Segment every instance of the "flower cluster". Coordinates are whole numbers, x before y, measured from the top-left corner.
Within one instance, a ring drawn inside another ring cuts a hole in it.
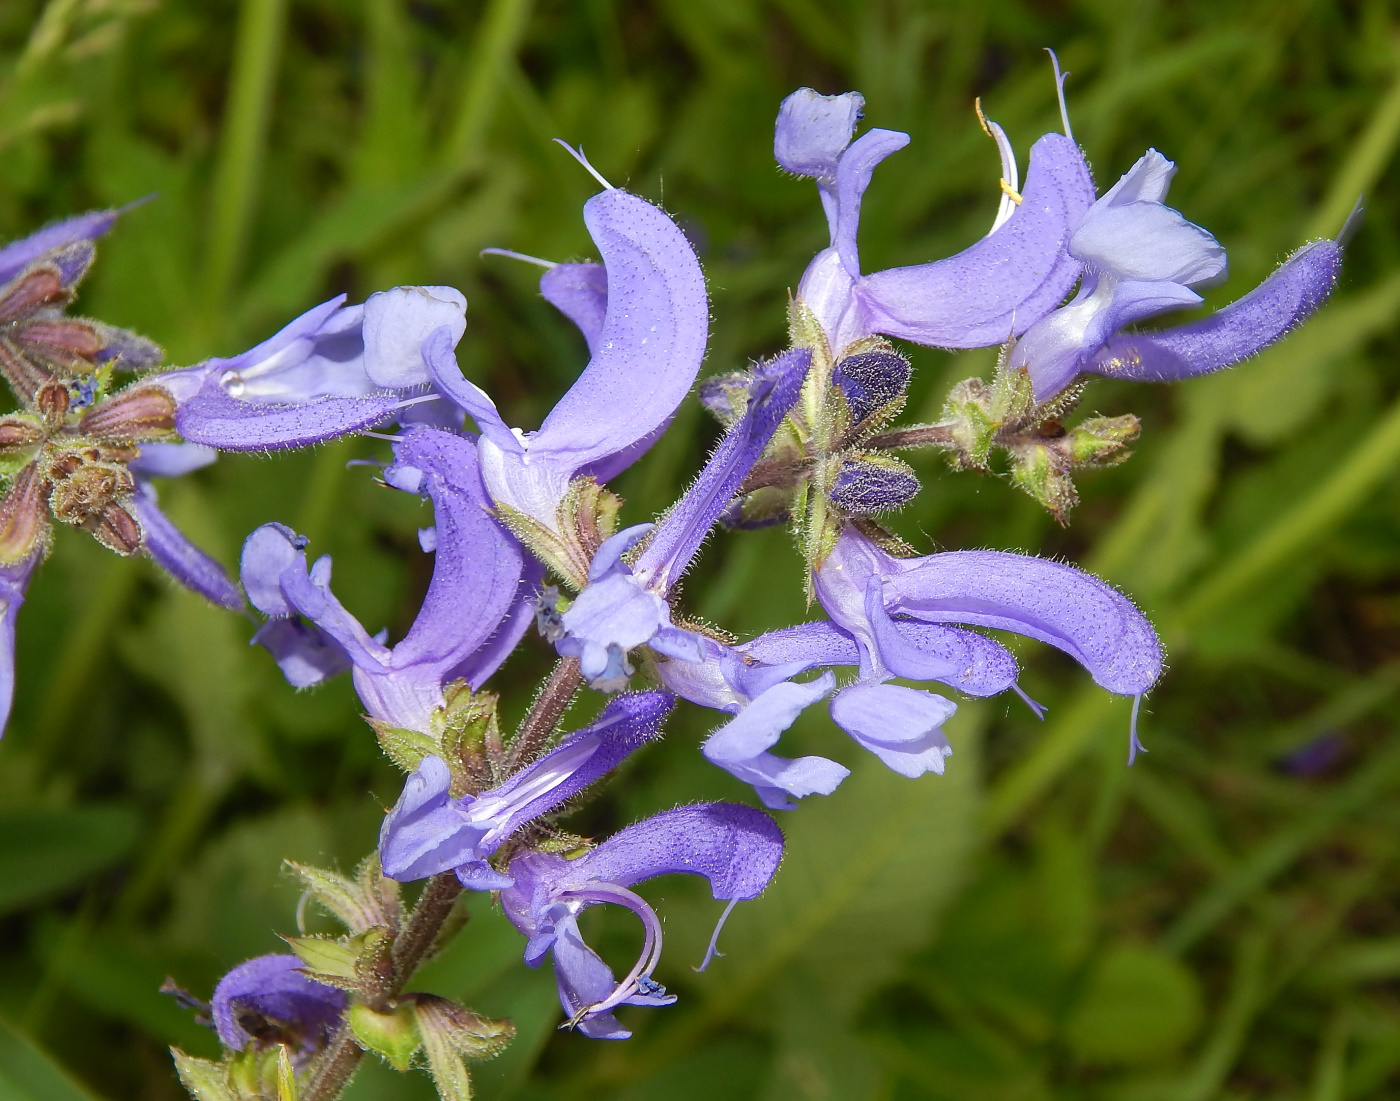
[[[695,386],[708,341],[709,299],[693,247],[666,211],[608,183],[582,209],[601,262],[545,265],[540,292],[582,331],[590,361],[533,433],[514,428],[456,362],[467,304],[452,287],[397,287],[349,307],[340,296],[313,309],[243,355],[143,376],[115,390],[113,371],[153,365],[160,352],[135,336],[61,314],[114,212],[75,218],[0,251],[0,367],[22,408],[0,422],[0,450],[11,485],[0,506],[0,577],[7,655],[25,583],[48,543],[48,516],[85,528],[120,554],[148,553],[188,587],[231,609],[248,602],[265,617],[255,636],[297,689],[348,670],[380,745],[409,775],[381,830],[377,853],[354,880],[303,868],[309,891],[346,925],[345,937],[293,939],[295,954],[264,957],[232,970],[216,990],[211,1013],[233,1070],[182,1057],[183,1075],[242,1098],[240,1081],[278,1069],[255,1053],[275,1050],[295,1075],[314,1057],[333,1068],[352,1044],[403,1065],[422,1049],[441,1085],[504,1042],[505,1026],[403,987],[459,891],[495,892],[533,967],[551,957],[567,1024],[594,1038],[626,1038],[616,1009],[674,1002],[656,977],[663,926],[635,886],[662,873],[700,874],[727,909],[761,894],[777,871],[785,844],[773,816],[753,807],[718,802],[667,809],[599,841],[562,833],[554,819],[661,732],[678,699],[717,713],[702,755],[747,785],[770,812],[836,791],[850,770],[838,760],[774,752],[799,713],[824,700],[834,724],[896,773],[913,778],[948,767],[954,696],[1022,695],[1015,658],[987,629],[1034,638],[1070,654],[1104,690],[1140,701],[1162,672],[1157,634],[1126,596],[1064,562],[984,549],[918,554],[879,519],[921,492],[899,450],[934,446],[963,467],[985,468],[993,448],[1008,452],[1015,479],[1063,521],[1074,502],[1073,472],[1124,457],[1136,420],[1098,417],[1065,427],[1086,374],[1162,382],[1228,367],[1282,336],[1326,299],[1341,261],[1339,240],[1308,243],[1245,297],[1200,321],[1142,332],[1128,326],[1202,301],[1195,290],[1225,276],[1225,251],[1211,235],[1163,203],[1175,166],[1151,149],[1101,197],[1068,126],[1033,143],[1024,187],[1007,134],[983,117],[1002,157],[999,204],[989,232],[961,254],[867,274],[856,246],[861,207],[877,166],[910,140],[883,128],[855,135],[864,99],[799,90],[781,104],[773,149],[782,169],[815,180],[830,232],[792,296],[789,348],[701,384],[700,397],[725,431],[689,487],[659,518],[617,529],[623,503],[606,484],[648,451]],[[220,450],[278,450],[396,425],[383,483],[431,503],[434,522],[419,535],[433,577],[411,628],[395,643],[361,624],[334,596],[329,558],[307,559],[308,540],[278,522],[260,526],[243,545],[240,588],[163,519],[146,477],[190,471]],[[789,522],[806,561],[802,584],[821,614],[744,641],[686,617],[678,586],[717,524],[738,529]],[[890,339],[947,348],[1000,347],[996,377],[957,384],[939,423],[896,427],[913,369]],[[487,681],[534,628],[560,659],[521,729],[503,736]],[[641,953],[622,978],[582,939],[580,912],[606,902],[634,912],[645,932]],[[563,733],[565,713],[582,686],[604,697],[590,722]],[[411,919],[400,915],[397,883],[430,880]],[[1128,763],[1139,749],[1135,702]]]

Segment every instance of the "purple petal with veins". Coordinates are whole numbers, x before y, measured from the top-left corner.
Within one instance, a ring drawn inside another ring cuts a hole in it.
[[[240,611],[245,607],[242,593],[220,564],[189,541],[158,507],[155,489],[148,483],[140,481],[132,501],[142,528],[144,547],[153,560],[182,585],[213,603],[233,611]]]

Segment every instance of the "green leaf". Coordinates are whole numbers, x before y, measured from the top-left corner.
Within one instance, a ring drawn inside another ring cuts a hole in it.
[[[71,1078],[46,1052],[4,1020],[0,1018],[0,1101],[97,1101],[96,1096]]]
[[[46,896],[74,886],[121,858],[134,846],[138,823],[135,813],[124,807],[81,806],[65,809],[0,812],[0,914],[16,910]]]
[[[1066,1038],[1075,1057],[1082,1062],[1103,1065],[1131,1065],[1157,1061],[1175,1053],[1195,1032],[1201,1020],[1202,999],[1195,975],[1179,961],[1158,948],[1144,945],[1122,944],[1111,948],[1097,963],[1083,995],[1066,1024]]]

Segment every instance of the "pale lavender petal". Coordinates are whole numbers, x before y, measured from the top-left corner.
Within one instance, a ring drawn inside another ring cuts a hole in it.
[[[1234,303],[1201,320],[1156,332],[1114,335],[1083,368],[1101,375],[1147,381],[1169,381],[1232,366],[1280,339],[1310,315],[1326,300],[1335,285],[1343,253],[1337,242],[1323,240],[1303,246],[1259,286]]]
[[[301,447],[370,428],[392,416],[402,399],[394,393],[355,398],[328,397],[302,405],[275,405],[239,400],[231,396],[211,373],[196,394],[178,406],[175,427],[185,440],[231,451],[257,451]]]
[[[253,635],[250,643],[262,646],[274,659],[289,685],[298,689],[311,687],[350,669],[352,664],[343,647],[315,627],[294,618],[269,618]]]
[[[455,355],[456,337],[450,327],[444,326],[431,332],[422,342],[421,352],[435,388],[475,419],[481,433],[507,452],[518,453],[523,449],[521,443],[502,419],[492,399],[479,387],[463,376]]]
[[[240,611],[245,607],[242,593],[220,564],[189,541],[158,507],[155,490],[149,483],[139,482],[133,502],[142,530],[144,547],[153,560],[184,586],[213,603],[233,611]]]
[[[607,272],[603,265],[594,263],[561,263],[553,266],[542,275],[539,283],[541,295],[574,323],[583,335],[591,355],[596,355],[605,320],[608,297]]]
[[[856,292],[869,315],[869,330],[935,347],[965,348],[995,345],[1023,331],[1060,304],[1079,277],[1081,265],[1066,252],[1071,233],[1095,201],[1093,184],[1082,155],[1072,141],[1058,134],[1047,134],[1034,144],[1022,203],[1001,227],[960,254],[928,264],[886,270],[864,277]]]
[[[219,1037],[225,1046],[238,1051],[261,1038],[244,1027],[245,1013],[266,1018],[275,1027],[280,1024],[288,1042],[299,1040],[304,1051],[322,1047],[340,1021],[349,999],[345,991],[314,981],[300,972],[304,964],[297,956],[286,954],[256,957],[231,970],[216,985],[211,1004],[212,1014]]]
[[[454,288],[443,286],[402,286],[372,295],[365,301],[363,318],[364,372],[372,384],[383,389],[403,389],[428,383],[430,379],[428,368],[424,361],[423,344],[428,335],[446,328],[454,347],[465,331],[466,299]]]
[[[1070,238],[1069,252],[1094,269],[1110,272],[1126,280],[1174,282],[1193,286],[1224,278],[1228,267],[1225,251],[1209,232],[1185,219],[1178,211],[1158,203],[1142,201],[1121,205],[1094,205]]]
[[[908,146],[909,136],[904,133],[876,128],[866,132],[843,153],[837,167],[835,190],[835,205],[836,215],[831,244],[836,250],[848,275],[854,279],[860,276],[857,234],[863,194],[868,187],[875,167],[890,155]]]
[[[432,499],[437,536],[432,579],[417,617],[403,640],[393,648],[392,669],[427,665],[443,674],[473,654],[495,633],[510,609],[521,599],[524,558],[520,545],[489,513],[490,503],[480,477],[475,445],[469,439],[432,429],[410,428],[394,446],[396,464],[423,471],[420,490]]]
[[[1002,644],[974,632],[941,624],[893,619],[894,637],[881,635],[882,654],[895,675],[919,679],[917,674],[900,672],[896,665],[915,652],[931,663],[942,667],[942,673],[931,673],[926,676],[970,695],[981,697],[995,695],[1014,686],[1018,673],[1016,660]],[[897,649],[905,658],[893,657]]]
[[[460,679],[465,680],[473,690],[479,688],[499,667],[514,650],[533,622],[544,574],[543,568],[531,557],[526,556],[516,599],[495,632],[461,663],[444,674],[444,684]]]
[[[178,477],[212,464],[217,458],[218,450],[200,444],[152,442],[141,444],[138,458],[129,464],[129,469],[134,473],[147,477]]]
[[[827,97],[810,88],[802,88],[783,99],[775,126],[774,156],[781,167],[795,174],[820,178],[834,178],[840,156],[850,143],[856,125],[862,116],[864,97],[855,91]]]
[[[660,523],[632,567],[640,583],[657,592],[669,593],[758,459],[799,394],[812,360],[808,349],[794,349],[754,369],[756,381],[744,414],[728,431],[691,486]]]
[[[114,223],[124,208],[90,212],[59,221],[0,248],[0,284],[8,282],[45,253],[81,242],[88,242],[105,234]],[[72,281],[65,272],[65,282]]]
[[[476,826],[468,820],[456,801],[449,794],[451,774],[441,757],[431,754],[424,757],[415,771],[408,776],[398,801],[385,817],[379,837],[379,857],[384,876],[408,883],[481,858],[478,847],[487,825]]]
[[[42,558],[42,554],[35,554],[21,562],[10,565],[0,565],[0,734],[5,729],[12,706],[15,684],[15,639],[17,615],[24,602],[28,585],[35,569]]]
[[[865,748],[876,754],[889,768],[904,776],[916,778],[929,771],[941,774],[944,769],[944,758],[952,753],[940,726],[956,711],[955,703],[928,692],[889,684],[857,684],[844,689],[833,698],[830,708],[833,720]]]
[[[751,784],[765,804],[772,809],[790,809],[796,805],[791,800],[813,794],[831,794],[849,774],[849,769],[817,755],[793,759],[778,756],[768,751],[804,709],[833,691],[836,677],[829,672],[806,684],[783,682],[770,687],[706,740],[701,749],[706,758],[742,781]]]
[[[648,202],[620,190],[608,190],[592,197],[584,206],[585,221],[606,267],[608,284],[605,320],[597,341],[598,351],[575,384],[556,405],[529,443],[531,454],[571,472],[620,451],[646,437],[669,418],[693,384],[704,354],[708,330],[708,305],[703,276],[690,244],[669,216]]]
[[[553,946],[554,966],[559,997],[564,1013],[571,1018],[586,1006],[595,1005],[607,998],[615,989],[616,979],[611,969],[582,939],[574,919],[570,917],[558,922]],[[628,1039],[632,1033],[620,1024],[611,1011],[587,1015],[577,1026],[578,1030],[592,1039]]]

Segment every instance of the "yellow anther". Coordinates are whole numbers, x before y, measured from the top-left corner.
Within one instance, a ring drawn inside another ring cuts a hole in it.
[[[984,132],[990,137],[994,137],[989,125],[988,121],[981,107],[979,96],[974,99],[974,108],[980,125]]]
[[[999,181],[1000,190],[1007,196],[1018,206],[1022,204],[1023,200],[1023,196],[1017,191],[1002,177]]]

